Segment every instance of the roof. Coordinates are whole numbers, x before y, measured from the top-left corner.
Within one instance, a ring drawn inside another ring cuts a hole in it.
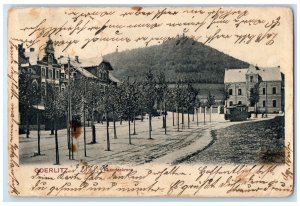
[[[80,61],[78,63],[74,58],[70,58],[70,65],[72,66],[79,72],[84,76],[88,78],[98,78],[90,72],[83,68],[83,67]],[[62,56],[58,58],[58,62],[61,64],[67,64],[68,62],[68,57],[67,57]]]
[[[262,81],[280,81],[282,80],[281,76],[280,67],[260,67],[251,65],[247,68],[237,69],[227,69],[225,70],[224,83],[229,83],[246,82],[246,74],[257,74],[261,77]]]
[[[246,82],[246,74],[248,70],[248,68],[244,68],[246,69],[227,69],[225,70],[224,83],[231,83],[242,82]]]
[[[248,70],[247,73],[248,74],[259,74],[262,79],[262,81],[280,81],[282,80],[281,76],[280,67],[261,67],[250,65]]]
[[[36,65],[38,60],[38,52],[24,52],[25,57],[28,57],[29,59],[29,63],[32,65]]]
[[[98,58],[100,57],[90,57],[92,58],[80,59],[79,58],[79,62],[80,62],[82,67],[88,67],[99,66],[102,61],[103,61],[102,57]]]

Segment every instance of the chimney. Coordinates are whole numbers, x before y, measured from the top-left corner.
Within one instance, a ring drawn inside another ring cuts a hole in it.
[[[75,56],[75,61],[79,63],[79,57],[77,56]]]
[[[30,48],[30,52],[34,52],[36,50],[34,48]]]

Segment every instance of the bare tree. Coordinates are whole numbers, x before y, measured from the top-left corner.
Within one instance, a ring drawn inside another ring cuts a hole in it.
[[[157,94],[158,102],[159,102],[161,106],[162,104],[161,109],[163,108],[163,126],[165,134],[167,133],[167,121],[166,119],[167,115],[166,104],[168,92],[168,86],[166,81],[165,74],[162,72],[160,72],[158,76],[157,85]]]
[[[20,72],[19,79],[19,101],[21,117],[24,118],[21,116],[25,116],[26,128],[26,138],[29,138],[30,130],[29,126],[30,124],[30,118],[33,111],[34,110],[33,105],[37,105],[39,103],[40,97],[40,89],[37,84],[35,84],[33,80],[34,80],[31,70],[25,70]]]
[[[188,128],[190,128],[190,113],[192,110],[193,114],[195,109],[196,100],[198,93],[198,91],[189,83],[188,82],[187,90],[186,95],[187,93],[186,103],[188,115]]]
[[[257,83],[253,86],[255,87],[250,88],[250,90],[248,92],[248,101],[250,102],[250,106],[254,106],[255,108],[255,117],[257,117],[257,103],[258,103],[260,98],[259,91],[259,83]]]
[[[65,107],[63,103],[62,103],[65,98],[63,94],[59,92],[59,89],[55,88],[55,86],[51,84],[47,84],[46,86],[47,92],[45,106],[45,113],[48,118],[54,123],[55,143],[55,149],[56,157],[55,164],[60,164],[59,155],[58,137],[57,134],[57,123],[59,118],[63,116],[64,116]]]
[[[210,91],[207,98],[207,104],[210,109],[210,123],[211,121],[211,116],[212,110],[211,112],[212,108],[212,107],[215,103],[215,97],[212,95],[211,95]]]
[[[156,82],[153,74],[150,69],[146,74],[146,77],[144,83],[144,100],[146,104],[147,112],[149,116],[149,139],[152,139],[151,135],[152,127],[152,115],[154,111],[154,107],[156,99]]]

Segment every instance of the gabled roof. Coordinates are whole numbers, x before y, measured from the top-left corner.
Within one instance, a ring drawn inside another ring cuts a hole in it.
[[[100,57],[90,57],[92,58],[80,59],[79,58],[79,62],[80,62],[82,67],[92,67],[99,66],[100,64],[103,60],[103,58],[102,57],[98,58]]]
[[[249,68],[235,69],[225,69],[224,83],[231,83],[246,82],[246,75],[257,74],[261,77],[262,81],[280,81],[282,80],[281,76],[280,67],[257,67],[259,66],[250,65]]]
[[[248,70],[249,69],[245,68],[243,69],[225,69],[224,83],[233,83],[242,82],[246,82],[246,74]]]
[[[70,58],[70,65],[74,68],[84,76],[88,78],[96,78],[94,79],[98,78],[90,72],[83,68],[83,65],[82,67],[80,60],[78,63],[74,58]],[[58,63],[61,64],[68,64],[68,57],[66,57],[62,56],[58,58]]]
[[[261,67],[250,65],[248,70],[247,73],[248,74],[258,74],[262,79],[262,81],[280,81],[282,80],[281,76],[280,67]]]

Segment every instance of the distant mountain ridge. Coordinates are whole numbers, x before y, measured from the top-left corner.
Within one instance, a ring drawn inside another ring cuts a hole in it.
[[[187,37],[179,37],[176,39],[170,40],[158,45],[112,53],[108,54],[103,57],[105,60],[109,61],[114,69],[113,74],[118,78],[122,80],[126,79],[129,76],[141,80],[146,72],[150,69],[155,73],[162,71],[165,73],[167,82],[171,83],[175,83],[181,79],[185,82],[202,83],[224,83],[224,78],[225,68],[235,69],[248,67],[250,64],[237,59],[215,49]]]

